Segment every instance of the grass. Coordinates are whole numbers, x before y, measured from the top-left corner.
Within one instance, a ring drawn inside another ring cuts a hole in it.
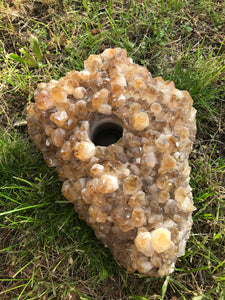
[[[209,0],[187,1],[180,0],[156,1],[76,1],[72,0],[56,1],[34,1],[30,0],[10,1],[0,0],[0,42],[1,83],[0,120],[1,127],[0,138],[0,299],[95,299],[186,300],[225,299],[225,220],[225,162],[224,141],[225,92],[224,20],[225,5],[223,1],[214,2]],[[189,90],[194,100],[194,105],[198,111],[197,115],[198,133],[190,161],[192,168],[191,181],[196,209],[193,216],[194,222],[191,236],[188,242],[185,255],[177,261],[175,272],[164,278],[155,278],[136,274],[127,274],[125,270],[117,264],[108,250],[95,237],[93,232],[83,221],[79,220],[71,204],[61,196],[61,184],[53,170],[47,167],[40,154],[29,140],[24,120],[27,104],[31,101],[38,82],[59,78],[72,69],[82,70],[84,60],[92,53],[99,53],[109,47],[124,47],[135,62],[147,67],[155,77],[160,75],[165,79],[174,80],[177,88]],[[34,36],[37,44],[29,42]]]

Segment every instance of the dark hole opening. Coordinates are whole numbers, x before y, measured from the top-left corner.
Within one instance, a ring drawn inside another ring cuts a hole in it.
[[[115,144],[122,136],[123,132],[123,128],[118,124],[112,123],[113,122],[108,122],[106,123],[100,124],[100,125],[96,127],[93,133],[92,137],[92,141],[95,145],[96,146],[104,146],[106,147],[112,144]]]

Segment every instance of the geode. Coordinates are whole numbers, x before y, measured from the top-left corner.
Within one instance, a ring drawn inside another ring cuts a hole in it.
[[[178,257],[184,255],[186,243],[192,226],[192,213],[194,209],[189,181],[190,170],[188,159],[196,132],[195,113],[192,99],[188,92],[176,89],[173,81],[164,81],[161,77],[153,78],[146,68],[133,63],[124,49],[106,49],[101,55],[91,55],[84,63],[85,68],[82,72],[72,71],[58,81],[52,80],[48,83],[40,83],[34,96],[35,102],[29,105],[27,118],[29,134],[36,145],[41,150],[48,165],[55,168],[63,183],[62,192],[66,199],[72,202],[78,215],[92,227],[96,235],[112,253],[117,261],[130,272],[138,271],[153,276],[163,276],[173,271],[174,265]]]

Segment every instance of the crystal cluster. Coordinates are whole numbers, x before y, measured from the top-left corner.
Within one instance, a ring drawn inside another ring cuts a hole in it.
[[[194,209],[189,181],[190,168],[188,164],[188,159],[196,131],[195,110],[192,106],[193,101],[188,92],[176,89],[172,81],[164,81],[161,77],[153,78],[146,68],[133,63],[131,58],[127,58],[125,49],[106,49],[101,55],[91,55],[84,63],[85,68],[82,72],[72,71],[58,81],[52,80],[48,83],[40,83],[34,96],[35,102],[29,105],[27,118],[29,134],[37,146],[41,150],[48,165],[55,168],[63,182],[62,192],[66,199],[72,202],[78,215],[92,227],[97,237],[109,248],[116,259],[131,272],[137,271],[154,276],[162,276],[172,272],[177,258],[183,255],[192,224],[192,213]]]

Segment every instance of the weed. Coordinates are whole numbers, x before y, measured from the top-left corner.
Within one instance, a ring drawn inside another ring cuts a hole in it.
[[[20,53],[25,57],[22,57],[16,54],[12,53],[8,55],[8,58],[20,63],[21,63],[25,66],[36,68],[39,67],[43,67],[42,61],[43,59],[43,55],[41,50],[40,47],[38,39],[34,36],[31,36],[30,41],[30,47],[32,51],[34,54],[34,56],[31,55],[28,51],[27,47],[22,47],[24,48],[19,49]]]

